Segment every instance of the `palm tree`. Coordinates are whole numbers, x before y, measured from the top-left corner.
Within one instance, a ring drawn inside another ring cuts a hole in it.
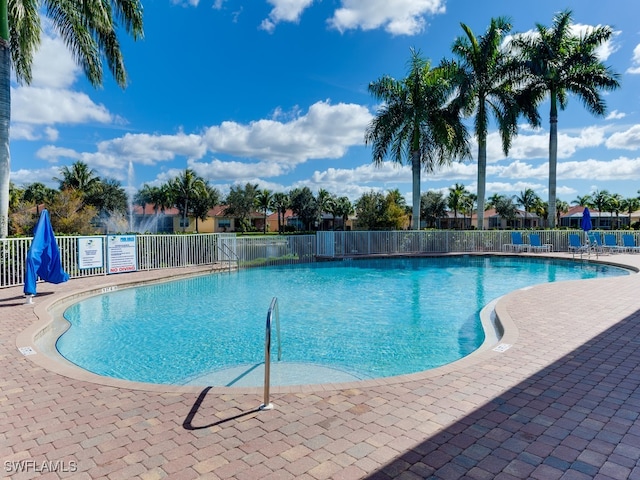
[[[175,204],[182,216],[182,231],[184,232],[188,223],[187,218],[192,208],[191,202],[206,189],[206,182],[191,169],[187,169],[169,182],[170,187]]]
[[[539,197],[532,188],[526,188],[525,190],[520,192],[520,195],[516,196],[515,199],[518,205],[522,206],[524,211],[524,221],[523,228],[526,228],[527,213],[533,208],[539,198]]]
[[[593,202],[592,196],[588,194],[583,196],[578,196],[571,202],[575,205],[589,207],[587,206],[592,206]]]
[[[438,192],[430,190],[421,196],[421,215],[426,219],[427,227],[434,227],[438,220],[438,228],[440,224],[439,220],[446,215],[447,203],[442,192]]]
[[[556,225],[559,225],[561,220],[561,216],[569,211],[569,204],[566,202],[562,200],[556,200]],[[548,203],[544,202],[544,203],[546,207],[546,213],[548,217]]]
[[[318,220],[321,230],[324,230],[323,213],[329,213],[335,200],[333,196],[325,189],[320,188],[316,197],[318,212]]]
[[[83,161],[78,161],[69,166],[64,166],[59,169],[62,178],[53,178],[59,182],[59,190],[72,190],[78,192],[84,200],[100,183],[100,179],[96,174],[96,172],[92,169]]]
[[[220,196],[219,191],[214,187],[210,186],[206,180],[203,180],[196,189],[196,195],[191,200],[191,211],[195,219],[195,232],[199,233],[199,220],[204,221],[209,217],[209,211],[218,204]]]
[[[474,133],[478,142],[477,166],[477,186],[478,230],[484,229],[484,214],[486,183],[486,153],[489,118],[492,114],[497,122],[502,141],[503,152],[507,155],[511,144],[512,137],[517,134],[517,120],[521,110],[512,86],[516,72],[516,63],[511,55],[501,48],[502,41],[512,28],[510,23],[503,17],[493,18],[485,34],[477,38],[469,27],[462,22],[461,26],[466,36],[457,37],[451,50],[460,60],[459,94],[464,106],[463,110],[466,117],[475,114],[474,123]]]
[[[39,216],[39,208],[41,204],[51,202],[56,194],[55,190],[48,187],[40,182],[35,182],[26,186],[23,195],[23,199],[28,202],[33,202],[36,206],[36,216]]]
[[[40,15],[46,16],[71,50],[74,58],[81,67],[92,85],[99,86],[103,84],[103,58],[107,63],[108,67],[116,81],[122,87],[126,86],[127,77],[117,35],[122,30],[137,40],[143,37],[143,26],[142,5],[140,0],[118,0],[98,2],[69,2],[53,1],[0,2],[0,238],[6,238],[8,231],[8,216],[10,161],[9,132],[11,105],[10,77],[12,69],[19,83],[29,84],[32,80],[32,62],[34,54],[40,43],[42,29]]]
[[[410,163],[412,170],[412,198],[413,204],[412,227],[415,231],[420,228],[420,177],[422,167],[429,173],[449,163],[455,158],[461,158],[469,155],[467,132],[461,121],[459,106],[450,100],[455,87],[453,80],[453,69],[444,65],[440,67],[432,69],[429,62],[424,60],[417,51],[412,50],[408,77],[402,80],[396,80],[386,75],[369,84],[369,92],[377,99],[383,102],[375,117],[368,126],[365,136],[365,144],[373,146],[373,162],[379,166],[383,164],[385,157],[390,156],[397,164]]]
[[[632,213],[640,209],[640,200],[636,197],[629,197],[631,198],[626,198],[622,200],[621,204],[621,208],[629,215],[629,225],[631,225],[631,217]]]
[[[276,208],[277,213],[278,217],[278,232],[282,233],[285,220],[285,214],[290,204],[289,196],[283,192],[276,192],[273,197],[273,207]]]
[[[487,199],[487,201],[485,205],[485,210],[491,208],[495,209],[495,206],[500,202],[503,197],[503,195],[496,193],[495,193]]]
[[[622,209],[623,196],[618,193],[612,194],[611,195],[607,204],[607,210],[612,216],[615,212],[616,220],[616,224],[615,229],[619,228],[619,214]],[[610,228],[614,228],[613,225],[610,225]]]
[[[457,183],[453,187],[449,187],[449,194],[447,200],[448,207],[454,212],[454,222],[460,227],[458,219],[458,212],[462,208],[463,199],[466,191],[465,186]]]
[[[349,216],[353,215],[355,211],[352,203],[347,196],[342,196],[336,199],[337,211],[342,220],[342,227],[343,231],[346,230],[346,226]]]
[[[503,218],[507,220],[507,226],[513,227],[516,217],[516,205],[515,205],[512,197],[501,196],[494,207],[498,215]]]
[[[464,228],[467,228],[466,219],[466,214],[469,214],[470,221],[471,220],[473,212],[477,199],[476,195],[465,190],[465,193],[462,199],[461,205],[462,209],[463,217],[463,224]]]
[[[159,187],[152,187],[145,183],[139,191],[135,194],[133,199],[133,203],[142,207],[142,215],[144,219],[146,205],[154,205],[154,189],[157,189]]]
[[[536,107],[546,98],[550,98],[549,176],[549,217],[555,225],[556,201],[556,187],[558,107],[563,110],[567,107],[569,93],[576,95],[591,113],[598,116],[604,116],[606,109],[600,90],[611,91],[619,87],[618,76],[597,57],[596,49],[610,39],[613,33],[609,26],[599,26],[591,29],[581,37],[571,32],[571,11],[565,10],[554,17],[551,28],[536,23],[536,35],[519,35],[512,44],[521,51],[528,74],[526,83],[525,94],[529,104]],[[533,124],[539,124],[538,118]]]
[[[601,216],[602,212],[606,211],[606,207],[609,201],[611,194],[606,190],[600,190],[602,191],[597,191],[593,193],[592,198],[593,206],[598,212],[598,221],[597,228],[600,228],[601,224]]]
[[[255,201],[256,207],[263,212],[264,217],[263,232],[265,235],[267,232],[267,212],[273,208],[274,199],[273,195],[271,191],[267,189],[263,189],[256,194]]]

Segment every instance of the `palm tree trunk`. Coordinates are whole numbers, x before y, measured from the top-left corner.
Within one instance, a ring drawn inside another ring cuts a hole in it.
[[[555,92],[551,92],[551,99],[550,124],[549,149],[549,194],[548,207],[549,217],[551,220],[550,228],[555,228],[556,210],[556,180],[557,158],[557,127],[558,119],[557,115],[556,96]]]
[[[10,68],[11,70],[10,47],[6,38],[8,38],[7,15],[7,0],[0,0],[0,34],[4,38],[0,38],[0,238],[6,238],[8,234],[9,197],[10,177],[10,159],[9,138],[10,116],[11,110],[10,87]]]
[[[420,188],[420,175],[421,171],[420,158],[420,151],[415,150],[411,153],[412,163],[412,181],[413,185],[412,198],[413,203],[412,210],[412,230],[420,230],[420,199],[421,195]]]
[[[486,138],[480,138],[478,146],[478,161],[477,184],[477,230],[484,230],[484,211],[486,191]]]

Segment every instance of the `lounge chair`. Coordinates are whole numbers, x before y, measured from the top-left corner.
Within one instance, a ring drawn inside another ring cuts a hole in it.
[[[577,253],[581,254],[589,252],[589,246],[581,243],[580,235],[576,234],[569,234],[568,238],[569,242],[568,249],[570,253],[577,254]]]
[[[552,248],[552,244],[542,244],[541,242],[540,235],[536,233],[530,233],[529,236],[529,247],[530,251],[537,252],[551,252]]]
[[[604,253],[602,242],[600,235],[592,232],[587,233],[588,241],[589,252],[593,252],[597,255],[603,253]]]
[[[622,238],[623,242],[623,247],[625,251],[632,252],[639,252],[640,250],[640,246],[637,246],[636,243],[635,238],[633,234],[623,234]]]
[[[529,251],[530,249],[529,244],[523,243],[522,232],[511,232],[511,244],[504,244],[502,248],[503,251],[510,251],[514,252]]]
[[[626,251],[626,247],[623,245],[618,245],[616,236],[613,234],[604,234],[604,240],[603,249],[611,253],[616,252],[622,252]]]

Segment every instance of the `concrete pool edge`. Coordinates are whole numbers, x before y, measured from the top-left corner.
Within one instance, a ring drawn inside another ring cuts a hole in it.
[[[68,361],[58,353],[55,347],[55,341],[67,328],[67,320],[51,315],[54,310],[74,302],[81,298],[106,292],[112,289],[121,289],[175,280],[180,278],[213,273],[211,268],[192,268],[187,271],[182,269],[176,274],[167,274],[156,273],[157,277],[110,283],[55,294],[51,299],[45,298],[34,305],[34,314],[38,320],[16,337],[16,345],[19,349],[23,347],[31,347],[36,354],[26,355],[29,360],[49,371],[78,380],[109,387],[168,393],[195,393],[203,391],[204,386],[184,386],[136,382],[97,375],[81,368]],[[487,335],[483,344],[472,353],[452,363],[429,370],[398,376],[361,380],[351,382],[281,386],[271,386],[271,392],[275,394],[349,389],[402,383],[438,377],[481,362],[502,353],[518,340],[518,327],[501,303],[503,298],[518,294],[519,289],[489,303],[480,314],[485,332],[499,331],[503,334]],[[232,387],[214,386],[209,389],[212,393],[223,394],[245,394],[258,395],[262,393],[264,387]],[[638,271],[638,269],[625,263],[591,260],[597,263],[603,263]],[[566,260],[567,257],[557,255],[552,257]],[[468,251],[460,255],[469,255]]]

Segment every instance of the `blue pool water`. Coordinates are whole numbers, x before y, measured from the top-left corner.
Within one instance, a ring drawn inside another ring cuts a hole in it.
[[[392,376],[426,370],[452,362],[469,354],[482,344],[484,336],[478,313],[490,301],[516,289],[540,283],[629,274],[626,270],[609,266],[558,260],[508,257],[453,256],[430,258],[393,258],[320,263],[244,270],[240,272],[208,275],[159,284],[119,290],[83,300],[69,307],[63,314],[72,326],[57,342],[58,351],[70,361],[97,374],[136,381],[170,384],[184,384],[207,380],[204,384],[217,384],[209,374],[227,370],[241,376],[263,361],[266,313],[273,297],[278,297],[282,344],[282,365],[308,365],[343,372],[355,379]],[[303,383],[324,383],[322,378],[299,380]]]

